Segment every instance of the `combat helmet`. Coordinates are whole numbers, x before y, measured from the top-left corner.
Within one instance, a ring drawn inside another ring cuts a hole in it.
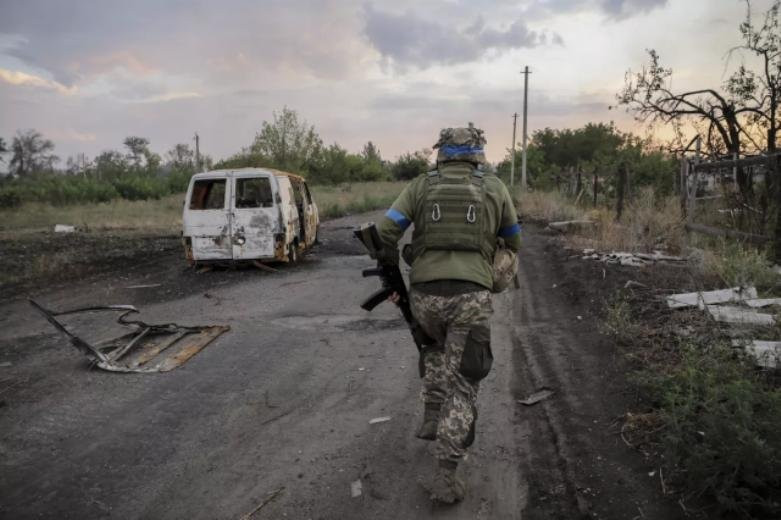
[[[464,161],[473,163],[475,166],[486,163],[486,160],[483,147],[486,143],[482,130],[475,127],[472,122],[468,122],[468,127],[449,128],[445,128],[440,131],[439,141],[432,147],[438,150],[437,157],[437,163],[441,163],[455,161]]]

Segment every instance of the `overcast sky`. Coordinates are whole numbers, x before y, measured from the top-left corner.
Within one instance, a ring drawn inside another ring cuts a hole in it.
[[[621,110],[608,110],[628,68],[639,69],[646,60],[645,48],[657,49],[665,65],[673,67],[676,86],[721,84],[725,76],[725,52],[739,41],[738,24],[745,14],[745,4],[737,0],[310,0],[137,1],[92,0],[0,0],[0,135],[9,141],[18,129],[34,128],[55,142],[55,152],[63,158],[81,151],[93,156],[103,150],[121,148],[124,137],[135,134],[151,139],[152,149],[160,153],[200,132],[202,151],[216,158],[226,157],[250,143],[261,124],[286,104],[315,127],[327,144],[336,142],[355,152],[369,139],[377,144],[385,158],[433,145],[442,126],[463,126],[469,120],[486,130],[488,159],[498,161],[511,143],[512,113],[522,111],[524,65],[530,66],[529,129],[576,127],[590,121],[615,121],[623,130],[633,129],[632,119]],[[770,0],[754,0],[754,10],[762,11]]]

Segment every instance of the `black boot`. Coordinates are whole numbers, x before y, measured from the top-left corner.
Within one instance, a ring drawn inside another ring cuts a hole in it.
[[[435,440],[439,418],[441,405],[437,403],[425,403],[423,422],[415,436],[425,440]]]

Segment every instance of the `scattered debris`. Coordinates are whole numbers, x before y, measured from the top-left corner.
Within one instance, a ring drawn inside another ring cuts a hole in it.
[[[781,341],[747,340],[732,340],[732,346],[744,348],[747,354],[754,358],[757,365],[766,368],[777,368],[781,359]]]
[[[163,284],[157,283],[153,284],[147,284],[128,286],[124,288],[126,289],[138,289],[153,288],[161,286]]]
[[[584,249],[582,259],[589,260],[594,260],[610,264],[616,264],[624,266],[639,267],[643,267],[658,262],[685,262],[686,258],[668,255],[658,251],[654,251],[653,254],[643,253],[616,252],[604,253],[596,252],[594,249]]]
[[[748,299],[743,302],[750,307],[755,308],[759,308],[769,306],[777,305],[781,305],[781,298],[766,298],[762,299]]]
[[[702,308],[706,305],[731,302],[739,302],[748,300],[757,299],[757,291],[755,287],[742,288],[741,286],[732,288],[719,290],[674,294],[667,297],[667,303],[669,308],[678,308],[696,306]]]
[[[12,362],[3,362],[1,363],[0,364],[0,368],[12,367]]]
[[[552,389],[547,387],[542,387],[541,389],[524,399],[517,401],[526,406],[530,406],[535,404],[552,396],[556,392]]]
[[[714,319],[721,322],[730,323],[756,325],[773,325],[775,322],[775,317],[770,314],[766,314],[744,308],[733,306],[707,305],[707,310]]]
[[[626,289],[635,287],[638,288],[647,288],[647,285],[644,284],[633,280],[629,280],[625,283],[624,288]]]
[[[240,520],[250,520],[252,517],[254,515],[269,503],[278,497],[286,488],[282,487],[271,493],[254,509],[250,512],[243,516],[242,516]]]
[[[39,312],[59,331],[68,338],[71,344],[99,367],[107,371],[122,372],[167,372],[182,365],[224,332],[231,329],[227,326],[182,326],[174,323],[160,324],[148,324],[138,320],[127,320],[128,315],[140,312],[134,306],[125,305],[96,306],[72,309],[58,312],[47,309],[30,298],[29,303]],[[107,311],[122,312],[116,322],[122,325],[136,329],[121,336],[93,345],[69,331],[56,317],[97,311]],[[164,350],[167,355],[158,357]]]
[[[252,263],[255,267],[259,269],[267,272],[274,273],[278,272],[278,269],[273,268],[257,260],[253,260]]]
[[[353,481],[351,484],[351,497],[354,498],[360,497],[362,494],[362,483],[360,479],[359,480]]]
[[[590,228],[596,225],[596,222],[588,220],[573,220],[567,221],[552,222],[548,224],[548,228],[564,233],[574,231],[585,228]]]
[[[370,426],[371,425],[386,422],[391,420],[391,416],[383,416],[381,417],[374,418],[369,421]]]
[[[72,233],[76,231],[76,230],[75,226],[69,225],[60,224],[56,224],[54,227],[54,232],[57,233]]]

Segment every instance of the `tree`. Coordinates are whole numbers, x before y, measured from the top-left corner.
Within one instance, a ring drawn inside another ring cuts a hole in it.
[[[167,159],[166,163],[171,166],[178,169],[187,169],[195,171],[195,152],[191,150],[188,144],[182,143],[178,143],[170,150],[166,154]]]
[[[129,168],[126,156],[115,150],[107,150],[98,155],[94,161],[94,165],[95,173],[98,179],[107,180],[114,180],[123,177],[127,172]]]
[[[9,151],[7,147],[7,145],[5,141],[1,136],[0,139],[0,162],[5,162],[3,155]]]
[[[429,170],[429,158],[431,154],[431,150],[427,149],[423,149],[412,153],[407,152],[399,156],[398,160],[390,166],[391,172],[394,178],[398,180],[410,180]]]
[[[273,122],[263,121],[261,130],[255,137],[254,141],[249,149],[250,153],[259,156],[275,167],[285,170],[302,173],[316,160],[318,155],[322,150],[322,141],[313,126],[308,126],[306,121],[299,121],[298,115],[294,110],[284,107],[281,113],[273,112]]]
[[[123,143],[129,150],[128,158],[134,166],[139,167],[141,166],[141,159],[145,157],[149,154],[149,146],[150,142],[147,138],[135,136],[130,136],[125,138]]]
[[[370,162],[377,162],[382,163],[381,155],[379,150],[372,141],[368,141],[364,146],[361,155],[365,161]]]
[[[624,88],[617,95],[618,102],[634,112],[640,122],[668,124],[673,127],[680,138],[678,144],[684,139],[684,127],[688,125],[704,138],[705,149],[713,156],[740,154],[775,149],[779,124],[778,104],[781,97],[781,29],[778,16],[781,0],[775,0],[765,15],[763,25],[757,28],[751,20],[750,4],[747,0],[747,16],[739,28],[743,42],[729,52],[748,52],[760,58],[761,72],[756,72],[741,64],[721,88],[697,88],[685,91],[675,91],[671,86],[672,70],[661,65],[659,55],[653,50],[649,50],[649,66],[638,73],[627,72]],[[751,178],[739,168],[738,183],[744,197],[752,198]]]
[[[44,138],[40,133],[31,129],[24,131],[18,131],[16,136],[13,139],[11,148],[12,156],[10,163],[11,170],[13,174],[22,177],[41,170],[45,168],[52,169],[54,164],[60,159],[55,155],[50,153],[54,150],[54,145],[52,141]]]

